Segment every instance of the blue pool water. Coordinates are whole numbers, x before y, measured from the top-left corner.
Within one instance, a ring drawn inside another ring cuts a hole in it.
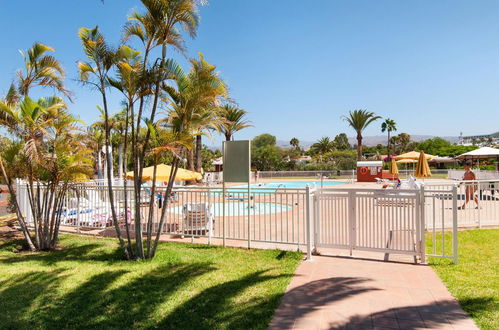
[[[250,209],[247,202],[226,202],[225,205],[225,216],[244,216],[248,215],[248,209],[251,215],[271,214],[283,212],[286,212],[292,209],[292,206],[288,205],[273,203],[251,203]],[[212,203],[213,211],[215,217],[219,217],[223,216],[223,203]],[[169,208],[169,212],[177,214],[182,214],[182,206],[178,206],[170,209]]]
[[[306,186],[315,187],[313,186],[320,187],[321,185],[321,181],[291,181],[287,182],[272,182],[252,184],[249,186],[254,189],[261,188],[305,188]],[[346,184],[346,182],[323,181],[321,186],[328,186]],[[247,186],[241,185],[239,186],[232,186],[236,188],[242,188]]]
[[[321,181],[290,181],[288,182],[271,182],[252,184],[250,185],[251,189],[251,194],[254,195],[272,194],[279,190],[283,188],[292,189],[302,189],[307,186],[314,187],[321,187]],[[226,188],[226,192],[230,197],[239,198],[239,197],[243,198],[246,193],[247,195],[247,185],[237,185]],[[329,186],[347,184],[347,182],[327,181],[323,181],[322,184],[324,186]],[[209,194],[214,195],[222,195],[222,188],[212,188]]]

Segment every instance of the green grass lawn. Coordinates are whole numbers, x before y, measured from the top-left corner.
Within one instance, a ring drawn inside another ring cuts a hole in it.
[[[459,302],[465,311],[469,313],[476,323],[482,329],[499,329],[499,229],[477,229],[458,232],[459,252],[459,260],[457,265],[452,265],[449,260],[444,260],[437,258],[430,258],[430,263],[452,294]],[[449,243],[445,248],[451,250],[451,236],[449,232],[445,240]],[[427,240],[427,245],[431,248],[431,241]],[[437,242],[440,242],[441,236],[437,237]]]
[[[149,328],[153,327],[175,329],[265,329],[269,323],[283,293],[302,257],[301,253],[270,250],[249,250],[193,244],[161,243],[156,257],[153,261],[123,262],[115,240],[69,235],[63,235],[60,240],[61,250],[49,253],[14,253],[20,241],[0,241],[0,329],[15,328]]]

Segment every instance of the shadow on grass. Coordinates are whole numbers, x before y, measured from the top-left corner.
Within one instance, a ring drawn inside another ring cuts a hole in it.
[[[10,264],[15,273],[0,282],[0,328],[145,328],[154,327],[176,329],[247,328],[266,328],[283,293],[276,289],[268,290],[268,285],[275,285],[274,280],[291,278],[293,274],[269,274],[270,269],[256,270],[234,279],[231,273],[226,275],[232,280],[224,278],[224,273],[218,273],[206,280],[210,283],[200,283],[199,277],[216,270],[216,265],[208,262],[176,263],[144,262],[130,263],[124,262],[121,251],[98,243],[85,243],[80,245],[70,244],[62,249],[52,252],[8,254],[0,257],[0,266]],[[81,269],[87,273],[80,276],[69,266],[59,263],[64,261],[73,261],[86,266]],[[5,243],[1,248],[9,250],[24,241]],[[220,249],[220,247],[198,246],[186,246],[193,249]],[[276,255],[278,259],[287,259],[291,253],[283,252]],[[33,272],[17,272],[17,269],[40,270]],[[190,286],[197,293],[189,295]],[[94,263],[106,260],[105,264]],[[259,290],[256,294],[250,290]],[[200,287],[206,288],[199,292]],[[126,265],[140,265],[131,267]]]
[[[23,277],[22,281],[18,283],[13,279],[0,283],[1,287],[9,285],[6,289],[0,291],[0,300],[2,304],[2,309],[9,313],[0,313],[0,328],[123,328],[141,326],[148,321],[157,310],[158,306],[168,300],[181,287],[200,276],[215,269],[209,263],[193,263],[191,264],[163,265],[151,270],[139,277],[128,280],[124,278],[129,272],[125,270],[106,271],[96,274],[61,297],[57,293],[57,288],[66,277],[62,275],[63,271],[56,273],[35,272]]]
[[[38,262],[48,266],[54,265],[63,261],[94,261],[109,262],[124,261],[124,255],[120,248],[116,248],[110,252],[102,250],[102,245],[94,243],[90,243],[76,246],[68,246],[58,250],[46,252],[28,253],[20,253],[13,257],[0,259],[1,262],[7,264],[25,262]],[[25,241],[22,240],[16,245],[15,241],[4,244],[13,249],[18,245]],[[94,251],[98,249],[100,251]]]
[[[182,246],[185,249],[204,250],[221,249],[221,247],[219,246],[214,245],[198,244],[188,243]]]
[[[64,269],[60,269],[50,272],[31,272],[0,281],[0,328],[4,329],[25,328],[31,328],[33,324],[28,315],[30,315],[29,310],[34,307],[42,305],[47,301],[52,301],[55,297],[55,290],[67,276],[63,275]]]
[[[18,238],[14,238],[6,237],[6,241],[5,242],[0,244],[0,251],[6,251],[11,252],[19,250],[28,250],[28,246],[25,240],[25,239]]]
[[[235,280],[222,283],[209,288],[196,295],[178,307],[156,326],[162,329],[211,329],[218,328],[237,329],[260,328],[264,329],[270,321],[274,311],[278,304],[282,294],[274,294],[270,296],[250,299],[241,301],[237,301],[237,299],[244,299],[244,291],[251,290],[252,286],[267,281],[285,277],[292,277],[292,274],[276,275],[265,275],[265,271],[257,271]]]
[[[227,274],[231,280],[225,279],[223,273],[218,274],[223,277],[214,284],[207,284],[205,289],[199,292],[199,288],[205,286],[199,277],[218,269],[210,262],[172,263],[144,262],[130,263],[124,262],[120,250],[106,251],[100,243],[86,243],[82,245],[70,245],[61,250],[50,252],[18,254],[0,259],[0,264],[16,265],[25,262],[23,266],[32,269],[39,263],[43,270],[25,273],[19,272],[0,282],[0,305],[5,312],[0,313],[0,328],[111,328],[154,327],[175,329],[242,328],[265,328],[271,319],[283,292],[268,291],[264,294],[253,294],[250,290],[266,290],[265,286],[254,287],[259,284],[282,278],[291,278],[293,274],[270,275],[268,269],[255,271],[237,278]],[[88,263],[88,268],[83,266],[82,271],[91,272],[90,276],[75,274],[73,269],[58,262],[75,260],[80,266]],[[190,296],[188,292],[191,285],[197,294]],[[94,261],[110,261],[101,267]],[[286,258],[288,254],[281,254],[280,258]],[[212,283],[213,279],[203,278]]]
[[[497,302],[493,297],[478,297],[474,298],[469,298],[459,299],[459,302],[463,309],[473,317],[479,317],[489,312],[496,311],[498,307]]]

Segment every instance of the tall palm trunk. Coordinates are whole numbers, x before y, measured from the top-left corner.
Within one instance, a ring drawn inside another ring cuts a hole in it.
[[[127,247],[130,257],[134,258],[135,254],[132,247],[131,238],[130,234],[129,221],[131,222],[132,211],[129,212],[127,178],[125,177],[123,181],[123,190],[124,194],[123,199],[124,199],[125,219],[125,228],[127,240]],[[123,148],[124,150],[124,161],[122,164],[123,168],[122,170],[126,176],[127,168],[127,163],[128,141],[128,133],[130,113],[130,108],[132,108],[131,112],[133,116],[133,104],[129,101],[127,106],[127,110],[125,124],[125,131]],[[133,122],[132,125],[133,128]]]
[[[202,170],[202,137],[201,135],[197,135],[196,138],[196,154],[195,158],[196,170],[197,172],[201,172]]]
[[[362,136],[360,132],[358,132],[357,135],[357,159],[358,161],[362,160]]]
[[[30,250],[32,251],[36,251],[36,248],[30,235],[25,219],[23,215],[20,211],[20,207],[17,200],[17,191],[13,188],[13,184],[10,178],[7,174],[2,159],[0,159],[0,166],[4,180],[5,180],[12,200],[15,204],[15,210],[19,224],[24,235]]]
[[[231,135],[230,133],[225,133],[225,135],[226,141],[230,141],[232,136]]]
[[[135,228],[138,257],[145,260],[145,256],[143,244],[143,230],[140,215],[140,206],[136,205],[136,213],[138,216],[135,220],[136,224]],[[141,180],[144,166],[145,164],[146,153],[148,149],[151,132],[150,128],[148,126],[145,137],[142,150],[139,152],[137,161],[139,166],[138,170],[139,174],[134,180]],[[158,78],[155,82],[154,97],[149,121],[153,124],[160,96],[161,74],[158,74]],[[162,74],[163,71],[165,66],[166,56],[166,43],[163,43],[162,48],[161,59],[159,69]],[[140,183],[136,181],[136,197],[140,197]],[[156,181],[156,176],[153,174],[152,182]],[[137,124],[137,134],[139,134],[139,124]],[[155,198],[151,195],[151,199]]]
[[[124,148],[123,144],[120,144],[118,148],[118,179],[120,182],[123,178],[123,158]]]
[[[388,160],[391,160],[390,153],[390,130],[387,130],[388,134],[387,147],[387,152]]]
[[[186,153],[188,153],[187,157],[188,162],[188,166],[189,170],[194,171],[195,169],[194,152],[195,151],[191,149]]]
[[[108,192],[112,219],[120,246],[124,253],[127,259],[130,259],[129,251],[121,234],[121,230],[119,226],[118,218],[116,213],[114,196],[112,182],[112,175],[113,167],[111,155],[109,148],[110,144],[110,132],[108,110],[106,93],[104,88],[105,84],[102,78],[100,82],[103,89],[101,91],[104,110],[105,134],[105,138],[107,166],[107,178]]]
[[[98,179],[103,179],[102,163],[101,154],[100,146],[98,147],[97,156],[97,171]]]

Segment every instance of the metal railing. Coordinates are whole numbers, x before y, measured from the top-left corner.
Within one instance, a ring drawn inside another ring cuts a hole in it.
[[[319,171],[258,171],[258,178],[267,179],[295,178],[299,179],[304,178],[311,179],[311,178],[320,180],[322,176],[322,178],[332,178],[330,179],[339,178],[354,179],[356,175],[356,170],[323,170]]]
[[[474,170],[474,172],[477,180],[499,180],[499,171],[479,170]],[[448,178],[454,180],[462,180],[463,177],[465,172],[464,170],[456,169],[451,169],[449,170],[448,171]]]
[[[454,263],[457,263],[458,257],[458,246],[457,233],[459,220],[457,210],[458,189],[456,185],[448,185],[446,186],[438,185],[421,186],[421,212],[422,220],[426,234],[421,238],[423,239],[422,246],[424,246],[427,257],[431,257],[452,258]],[[448,235],[451,235],[451,248],[447,248]],[[430,241],[426,245],[426,239]]]
[[[317,208],[315,220],[316,226],[316,246],[348,249],[352,255],[353,250],[377,251],[386,253],[386,260],[389,253],[406,254],[417,256],[421,256],[424,226],[421,222],[420,211],[420,195],[418,190],[406,190],[340,189],[323,189],[317,192]],[[424,261],[424,256],[420,259]]]
[[[320,171],[258,171],[258,177],[264,179],[271,179],[294,178],[300,179],[301,178],[308,178],[306,179],[315,178],[313,179],[327,178],[336,179],[334,178],[343,179],[350,179],[355,180],[357,174],[355,169],[351,170],[334,170],[326,171],[328,170]],[[431,169],[433,175],[440,178],[447,178],[449,170],[445,169],[435,169]],[[406,178],[410,175],[414,175],[414,169],[403,169],[401,165],[399,168],[399,178]]]
[[[249,190],[236,186],[227,187],[224,195],[222,188],[210,187],[175,187],[165,204],[164,195],[165,187],[158,187],[151,205],[151,190],[145,186],[136,202],[131,187],[125,192],[122,186],[113,187],[115,210],[122,228],[128,223],[133,232],[136,222],[134,211],[136,203],[140,204],[140,219],[145,231],[149,213],[152,217],[153,232],[159,230],[162,234],[192,238],[205,237],[210,243],[213,239],[247,241],[248,248],[255,242],[291,245],[310,254],[313,249],[321,246],[361,250],[420,255],[423,262],[425,257],[425,239],[429,240],[428,256],[457,258],[457,227],[479,227],[499,224],[499,180],[434,183],[428,180],[419,190],[386,190],[379,188],[365,189],[338,187],[322,188],[253,188]],[[73,184],[64,197],[62,205],[58,211],[62,226],[88,229],[105,230],[113,225],[107,186],[98,184]],[[26,183],[17,181],[17,196],[21,211],[26,217],[28,224],[33,224]],[[159,228],[160,218],[163,210],[166,216],[163,226]],[[467,199],[469,200],[463,209],[459,209]],[[125,208],[125,194],[129,203]],[[453,244],[448,244],[450,238]]]
[[[200,187],[175,187],[166,204],[164,200],[165,187],[157,187],[151,208],[151,188],[143,188],[138,201],[134,200],[133,188],[129,187],[126,192],[128,204],[125,209],[125,192],[122,186],[113,186],[113,195],[116,213],[122,228],[127,221],[133,231],[136,224],[134,210],[136,203],[140,204],[140,218],[144,231],[150,211],[152,215],[153,231],[160,230],[162,234],[166,234],[187,237],[200,237],[217,238],[225,240],[247,240],[249,245],[253,242],[265,242],[269,243],[295,245],[299,248],[307,244],[307,220],[311,219],[307,213],[308,189],[274,188],[264,188],[252,189],[249,194],[245,188],[228,187],[224,196],[222,188]],[[107,186],[87,183],[73,186],[66,195],[62,206],[59,210],[62,226],[91,229],[104,229],[112,226],[112,213]],[[17,186],[19,204],[28,224],[32,224],[32,216],[27,195],[26,184],[19,182]],[[189,205],[204,205],[208,207],[208,213],[201,215],[191,212],[185,207]],[[161,213],[166,206],[164,225],[159,229]]]
[[[406,169],[402,168],[402,165],[399,165],[399,178],[403,179],[407,178],[411,175],[414,176],[415,169],[415,164],[414,164],[412,169]],[[434,178],[438,178],[445,179],[448,177],[448,169],[441,169],[431,168],[431,172]]]
[[[451,220],[450,214],[455,211],[457,214],[457,227],[476,227],[480,228],[485,225],[499,225],[499,180],[476,180],[474,181],[467,181],[443,183],[444,182],[434,183],[427,181],[424,186],[427,208],[427,213],[433,217],[441,217],[448,224]],[[454,208],[453,203],[454,194],[453,191],[454,186],[456,190],[455,195],[457,205]]]

